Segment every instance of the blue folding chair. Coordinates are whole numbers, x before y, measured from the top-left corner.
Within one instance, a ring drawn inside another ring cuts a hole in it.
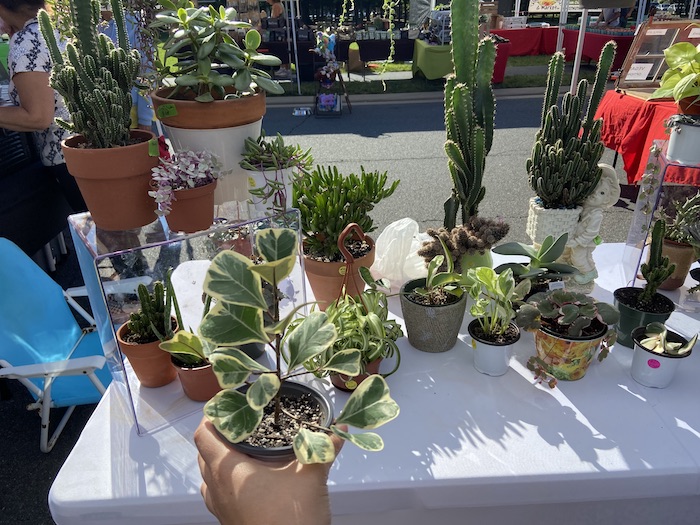
[[[37,410],[41,418],[41,431],[40,448],[43,453],[50,451],[77,405],[98,403],[111,379],[93,318],[20,249],[9,240],[0,237],[0,368],[0,378],[16,379],[27,388],[35,401],[27,406],[27,410]],[[68,407],[53,433],[49,439],[50,409]],[[81,328],[70,308],[69,304],[90,324],[89,328]]]

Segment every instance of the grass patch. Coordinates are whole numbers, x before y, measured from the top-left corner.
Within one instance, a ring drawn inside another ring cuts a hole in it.
[[[400,62],[391,62],[386,64],[385,72],[396,72],[411,71],[412,67],[412,63]],[[384,61],[379,62],[369,62],[369,67],[376,71],[381,71],[384,65]]]

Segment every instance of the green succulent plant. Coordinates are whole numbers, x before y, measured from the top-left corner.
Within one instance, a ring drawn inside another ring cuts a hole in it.
[[[428,271],[424,286],[415,288],[409,292],[409,298],[415,302],[426,305],[440,305],[447,304],[462,296],[464,290],[462,286],[462,275],[455,270],[453,257],[445,242],[442,238],[437,237],[444,254],[436,255],[428,262]],[[445,270],[440,272],[440,268],[445,264]]]
[[[567,264],[556,262],[564,253],[568,239],[568,233],[564,233],[555,240],[553,236],[547,236],[539,247],[516,242],[505,243],[495,247],[491,250],[497,254],[513,256],[524,256],[530,259],[528,263],[504,263],[494,269],[498,274],[510,268],[517,279],[526,279],[536,282],[559,279],[577,273],[577,269]]]
[[[207,356],[223,389],[204,406],[204,413],[224,437],[234,443],[242,442],[255,432],[262,420],[266,407],[272,407],[276,423],[281,423],[281,409],[280,388],[285,381],[309,372],[321,374],[328,370],[355,377],[361,370],[361,352],[356,347],[335,352],[326,359],[320,358],[338,340],[337,330],[325,312],[311,312],[290,331],[288,327],[297,314],[298,308],[282,318],[280,310],[281,293],[279,284],[292,273],[297,259],[298,238],[292,229],[264,229],[256,232],[255,245],[260,261],[256,263],[236,252],[228,250],[220,252],[212,261],[205,278],[204,291],[215,300],[215,304],[205,316],[200,326],[199,335],[216,349]],[[395,418],[400,409],[391,397],[387,384],[381,376],[373,375],[360,384],[347,401],[344,408],[329,428],[308,428],[302,425],[293,440],[295,454],[301,463],[328,463],[334,459],[333,446],[328,434],[332,433],[368,451],[382,450],[383,442],[380,436],[371,432],[352,434],[337,427],[345,424],[362,429],[374,429]],[[269,346],[274,356],[274,366],[268,367],[250,358],[239,348],[248,343],[261,343]],[[270,303],[263,294],[263,281],[276,291]],[[307,371],[302,365],[316,360],[318,364]],[[264,323],[267,314],[273,322]],[[239,389],[248,386],[245,392]]]
[[[667,339],[668,331],[665,325],[659,322],[654,322],[647,325],[644,334],[644,338],[638,342],[641,346],[653,352],[660,354],[675,355],[679,356],[684,355],[691,351],[698,338],[698,334],[696,334],[688,341],[684,344],[679,342],[672,342]]]
[[[662,256],[663,240],[666,234],[666,225],[664,219],[659,219],[654,224],[651,235],[651,242],[649,252],[649,258],[647,262],[641,264],[640,268],[642,275],[646,282],[645,286],[637,299],[637,306],[643,308],[651,303],[660,285],[675,272],[676,265],[671,263],[668,257]]]
[[[238,20],[236,9],[220,7],[217,11],[212,5],[197,8],[190,0],[160,0],[164,10],[157,14],[151,28],[169,30],[169,37],[163,45],[165,52],[165,63],[157,59],[156,64],[159,74],[165,81],[172,80],[175,85],[166,98],[190,98],[205,103],[230,97],[236,97],[254,93],[259,89],[276,94],[284,94],[284,89],[261,67],[274,67],[282,64],[279,58],[257,52],[261,42],[261,34],[248,23]],[[242,48],[228,32],[239,29],[247,29]],[[177,58],[176,65],[167,64],[167,58]],[[232,74],[221,72],[225,67],[234,70]]]
[[[72,28],[71,41],[67,44],[65,52],[61,52],[57,43],[53,24],[48,13],[42,9],[38,16],[41,32],[48,46],[53,66],[49,84],[63,97],[71,118],[71,122],[60,119],[55,120],[59,125],[70,132],[84,136],[89,146],[95,148],[108,148],[128,145],[130,138],[131,114],[132,101],[131,90],[136,83],[141,64],[139,51],[131,49],[125,26],[123,6],[119,0],[111,0],[111,6],[117,29],[118,43],[116,47],[107,36],[97,33],[100,19],[100,9],[98,0],[71,0],[70,5]]]
[[[138,284],[137,293],[140,305],[139,310],[130,314],[126,338],[128,342],[139,344],[149,343],[157,340],[164,341],[172,338],[174,334],[172,320],[172,311],[174,307],[178,328],[183,326],[182,318],[176,296],[170,280],[172,268],[166,274],[166,282],[155,281],[152,292],[143,284]]]
[[[616,43],[611,41],[604,46],[598,61],[596,74],[586,108],[588,82],[585,78],[579,82],[575,93],[566,92],[560,107],[557,101],[562,80],[565,58],[563,53],[558,52],[553,55],[549,64],[547,85],[543,106],[540,128],[537,133],[531,156],[526,163],[530,185],[544,208],[573,208],[581,205],[592,193],[600,181],[602,171],[598,164],[606,147],[600,139],[602,119],[595,119],[595,114],[605,90],[616,49]]]

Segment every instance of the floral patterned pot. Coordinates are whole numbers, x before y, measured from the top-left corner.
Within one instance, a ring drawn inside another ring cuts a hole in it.
[[[535,343],[538,357],[547,365],[547,371],[559,380],[567,380],[571,381],[580,379],[585,375],[589,365],[608,330],[608,326],[603,326],[599,333],[589,337],[569,338],[556,334],[543,327],[535,332]]]

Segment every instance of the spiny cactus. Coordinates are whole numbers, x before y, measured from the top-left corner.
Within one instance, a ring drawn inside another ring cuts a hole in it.
[[[652,231],[648,262],[642,263],[640,268],[642,275],[646,281],[646,285],[638,297],[638,306],[648,305],[657,291],[658,287],[675,271],[676,265],[670,263],[669,258],[662,255],[662,248],[666,230],[666,225],[664,219],[660,219],[655,222]]]
[[[447,137],[445,148],[448,158],[448,166],[453,184],[452,194],[444,204],[444,227],[450,230],[456,227],[458,213],[461,207],[462,224],[467,223],[468,218],[477,214],[479,204],[484,197],[485,189],[482,184],[486,157],[492,145],[495,108],[495,101],[491,83],[495,61],[496,49],[494,41],[488,37],[479,41],[478,29],[479,3],[471,0],[453,0],[451,4],[452,30],[452,56],[455,74],[449,76],[445,85],[445,124]]]
[[[137,50],[131,49],[126,31],[123,7],[119,0],[110,0],[117,29],[118,47],[106,36],[98,33],[97,29],[100,18],[99,3],[95,0],[71,0],[71,14],[73,22],[72,41],[67,44],[65,52],[61,53],[56,40],[53,26],[48,13],[44,11],[39,12],[40,28],[47,43],[53,64],[50,85],[62,95],[73,122],[57,119],[57,124],[73,133],[83,135],[91,147],[104,148],[128,145],[131,120],[131,88],[135,85],[140,67],[140,56]]]
[[[156,340],[165,341],[171,339],[174,335],[171,316],[172,307],[174,308],[178,327],[184,327],[179,306],[171,280],[172,268],[166,272],[165,284],[160,280],[154,283],[153,292],[150,293],[145,285],[139,284],[137,291],[140,303],[140,310],[131,314],[128,325],[130,334],[130,342],[141,343],[152,342]]]
[[[575,94],[570,92],[565,94],[560,108],[557,103],[559,89],[562,79],[565,58],[561,52],[556,53],[550,61],[540,129],[537,134],[532,153],[526,164],[530,184],[545,208],[573,208],[582,204],[594,190],[600,180],[602,171],[598,164],[604,151],[604,145],[600,139],[602,120],[594,118],[604,92],[616,50],[616,44],[611,41],[604,46],[598,61],[596,75],[588,101],[588,107],[584,108],[589,83],[585,78],[579,82]]]

